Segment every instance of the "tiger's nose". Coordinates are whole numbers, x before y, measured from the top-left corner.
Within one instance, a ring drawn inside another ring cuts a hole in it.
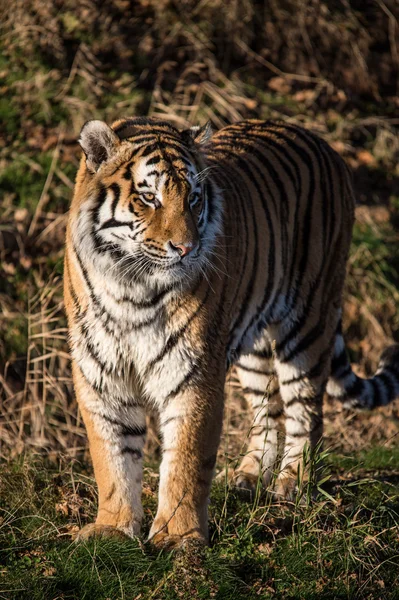
[[[189,242],[187,243],[177,243],[170,241],[169,243],[171,248],[176,251],[177,251],[180,256],[183,257],[187,255],[194,250],[198,249],[199,245],[198,243]]]

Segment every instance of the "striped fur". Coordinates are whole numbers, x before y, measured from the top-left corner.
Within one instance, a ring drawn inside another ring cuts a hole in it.
[[[142,517],[140,496],[146,407],[157,408],[163,444],[158,510],[149,537],[157,544],[174,545],[189,537],[207,540],[207,505],[222,423],[224,382],[229,365],[235,364],[246,397],[255,412],[248,452],[236,474],[238,485],[251,486],[260,473],[267,485],[278,460],[282,456],[276,492],[286,495],[292,492],[305,443],[314,447],[322,436],[322,397],[328,381],[328,391],[352,406],[371,407],[391,401],[399,392],[398,349],[388,350],[375,377],[365,382],[354,376],[347,361],[339,327],[345,269],[354,214],[354,197],[347,169],[337,154],[322,140],[297,126],[276,122],[247,121],[231,125],[212,135],[208,127],[181,132],[159,119],[124,119],[110,127],[98,120],[87,123],[81,133],[82,158],[68,222],[65,263],[65,292],[76,393],[87,429],[99,493],[99,510],[96,523],[81,531],[81,537],[117,530],[136,536]]]

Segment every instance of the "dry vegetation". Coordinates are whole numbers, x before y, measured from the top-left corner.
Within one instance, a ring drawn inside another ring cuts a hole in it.
[[[359,201],[345,297],[345,329],[349,350],[359,372],[372,373],[382,349],[394,339],[398,341],[399,260],[397,250],[399,226],[399,12],[396,0],[273,0],[263,3],[252,0],[179,0],[110,0],[100,3],[90,0],[17,0],[1,3],[0,68],[0,312],[0,460],[12,460],[29,449],[51,458],[86,456],[87,442],[72,391],[62,300],[62,265],[64,228],[80,151],[75,140],[83,123],[91,117],[112,121],[120,116],[150,114],[166,118],[181,127],[211,120],[215,128],[243,118],[283,118],[311,128],[326,138],[352,167]],[[393,449],[398,440],[399,402],[370,414],[345,413],[336,402],[326,402],[326,443],[339,457],[365,451],[373,444]],[[228,392],[225,434],[219,458],[236,460],[243,447],[250,422],[240,398]],[[259,552],[269,554],[269,545],[282,530],[278,524]],[[68,500],[63,518],[77,520],[80,508],[74,512]],[[230,553],[226,539],[214,525],[214,538]],[[260,584],[259,597],[266,597],[277,583]],[[23,467],[17,466],[16,482],[29,481]],[[168,585],[176,577],[164,561]],[[321,526],[316,515],[308,518],[316,531]],[[151,436],[150,455],[158,443],[155,431]],[[158,598],[186,597],[180,592],[175,596],[166,592]],[[371,472],[385,473],[382,461]],[[259,505],[250,518],[258,519]],[[245,546],[245,535],[236,537]],[[228,576],[222,568],[220,580]],[[76,503],[80,493],[74,489]]]

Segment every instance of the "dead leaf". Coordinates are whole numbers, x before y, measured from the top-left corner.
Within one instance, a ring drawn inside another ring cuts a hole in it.
[[[286,78],[280,77],[274,77],[270,79],[268,83],[268,87],[272,90],[284,95],[288,94],[291,90],[291,85],[287,80]]]
[[[5,273],[9,275],[15,275],[16,271],[15,265],[11,263],[7,263],[3,262],[2,267]]]
[[[356,155],[359,162],[368,166],[372,166],[376,165],[376,161],[374,157],[369,151],[365,150],[360,150]]]
[[[20,208],[16,210],[14,214],[14,218],[16,222],[23,222],[27,219],[29,214],[27,208]]]
[[[56,503],[55,507],[57,512],[58,512],[64,515],[64,516],[68,516],[69,512],[68,507],[68,503],[65,501],[61,501],[63,502]]]

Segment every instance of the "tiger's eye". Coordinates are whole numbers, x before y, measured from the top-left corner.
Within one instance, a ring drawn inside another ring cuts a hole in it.
[[[199,195],[194,192],[191,192],[188,197],[188,201],[191,206],[193,206],[197,203],[199,199]]]
[[[151,193],[144,193],[141,195],[144,200],[144,201],[149,202],[154,202],[155,200],[155,194]]]

